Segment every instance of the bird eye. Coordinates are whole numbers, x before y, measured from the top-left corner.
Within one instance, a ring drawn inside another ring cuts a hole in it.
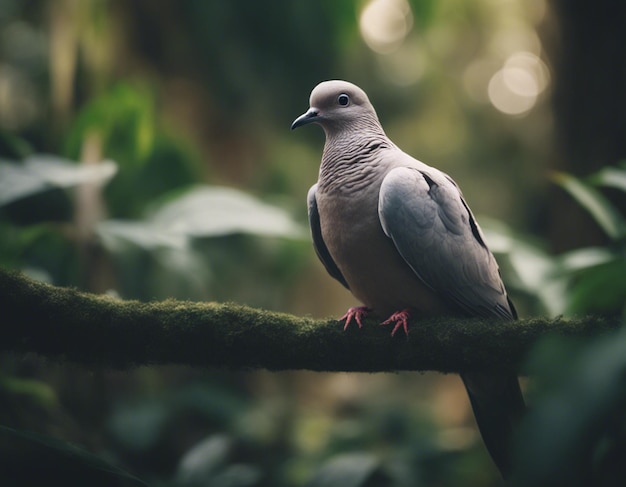
[[[340,106],[347,106],[350,100],[349,96],[347,94],[343,93],[338,96],[337,101]]]

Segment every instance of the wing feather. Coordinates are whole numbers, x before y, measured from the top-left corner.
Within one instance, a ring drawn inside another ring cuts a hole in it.
[[[345,287],[349,289],[347,282],[332,257],[323,239],[320,222],[320,218],[317,206],[316,195],[317,183],[310,188],[307,196],[308,216],[314,248],[317,255],[329,274],[338,281]]]
[[[402,257],[424,283],[468,315],[477,316],[498,316],[512,320],[515,312],[509,303],[496,260],[486,246],[479,227],[456,184],[446,175],[432,168],[428,170],[409,167],[399,167],[390,171],[382,182],[379,198],[379,216],[384,232],[391,238]]]

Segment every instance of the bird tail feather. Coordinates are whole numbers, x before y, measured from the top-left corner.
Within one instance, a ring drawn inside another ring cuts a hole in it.
[[[497,374],[482,372],[472,372],[460,374],[467,391],[477,424],[486,447],[494,462],[505,479],[509,477],[511,472],[511,445],[513,433],[525,411],[525,405],[517,377],[512,374]]]

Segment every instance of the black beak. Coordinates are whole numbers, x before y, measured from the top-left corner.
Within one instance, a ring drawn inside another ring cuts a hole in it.
[[[294,121],[291,126],[291,130],[299,127],[319,120],[319,114],[318,110],[314,108],[310,108],[309,110],[300,116],[296,119]]]

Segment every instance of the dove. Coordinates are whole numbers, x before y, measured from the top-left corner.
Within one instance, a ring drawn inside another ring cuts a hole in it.
[[[344,330],[352,323],[362,328],[364,317],[371,313],[386,319],[381,324],[392,326],[392,337],[399,329],[408,335],[410,318],[455,317],[494,317],[502,320],[502,326],[518,317],[505,289],[496,260],[488,248],[481,230],[455,181],[445,173],[414,158],[401,150],[388,138],[366,93],[356,85],[343,80],[332,80],[319,83],[310,94],[310,108],[293,122],[292,129],[313,123],[321,126],[326,134],[317,184],[312,185],[307,196],[309,222],[315,251],[328,273],[350,291],[364,306],[350,308],[340,320],[345,320]],[[505,479],[511,472],[510,450],[512,433],[526,408],[517,375],[502,372],[470,371],[461,374],[479,430],[489,454]]]

